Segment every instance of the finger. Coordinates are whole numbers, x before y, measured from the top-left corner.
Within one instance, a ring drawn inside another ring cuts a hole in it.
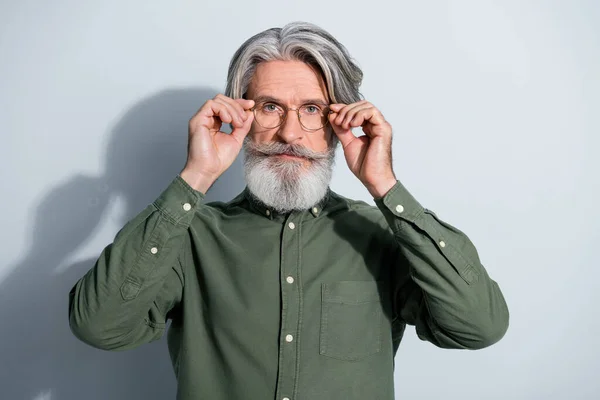
[[[220,101],[228,105],[228,106],[233,113],[239,115],[239,117],[243,120],[241,121],[245,121],[245,115],[244,110],[240,103],[229,97],[220,94],[215,97],[215,99]],[[233,114],[234,118],[237,116]]]
[[[359,122],[361,126],[364,126],[364,122],[368,121],[373,126],[380,126],[389,125],[385,119],[383,115],[377,108],[373,107],[372,109],[364,110],[360,111],[359,114],[362,114],[363,120]],[[352,124],[354,125],[354,120]]]
[[[361,126],[364,133],[371,138],[377,137],[388,138],[391,140],[392,132],[391,127],[377,108],[373,108],[371,109],[366,109],[358,112],[354,117],[350,124],[351,127]]]
[[[246,120],[248,116],[246,111],[251,109],[255,105],[255,101],[246,99],[239,98],[235,99],[222,95],[216,96],[222,101],[228,104],[232,108],[241,116],[242,122]]]
[[[354,119],[360,112],[364,117],[366,114],[373,113],[376,109],[369,103],[367,103],[362,105],[355,107],[348,112],[344,118],[344,120],[339,124],[346,129],[350,129],[353,127],[361,126],[362,122],[358,125],[352,124],[351,123]],[[364,112],[367,111],[367,113]]]
[[[253,100],[244,99],[238,98],[239,99],[235,99],[234,101],[240,104],[244,110],[248,110],[255,106],[255,101]]]
[[[231,134],[241,145],[248,134],[251,128],[253,120],[254,120],[254,116],[253,112],[249,111],[245,111],[246,115],[246,119],[242,126],[234,128]]]
[[[233,120],[231,122],[234,127],[239,127],[243,126],[245,119],[245,114],[243,109],[235,102],[230,99],[226,98],[223,96],[217,96],[214,100],[218,103],[223,105],[227,110],[227,111],[231,116]]]
[[[239,113],[241,119],[243,123],[247,118],[245,111],[251,108],[254,104],[254,100],[239,99],[235,99],[222,95],[216,96],[222,101],[226,103],[237,113]]]
[[[367,103],[359,104],[348,110],[346,110],[346,114],[341,117],[339,113],[334,116],[332,124],[340,127],[345,130],[351,129],[357,126],[350,126],[349,122],[352,121],[357,112],[361,110],[367,109],[374,108],[370,103],[366,102]]]
[[[338,116],[336,118],[336,122],[339,126],[343,122],[345,117],[347,113],[351,111],[353,108],[358,107],[366,103],[368,103],[364,100],[358,102],[347,105],[337,112]]]
[[[200,125],[210,130],[220,130],[222,122],[228,123],[232,123],[232,118],[227,111],[225,106],[211,99],[207,101],[191,119],[189,124],[191,131],[197,131]]]
[[[342,108],[346,106],[346,104],[342,103],[332,103],[334,104],[330,104],[329,107],[330,110],[336,113],[339,112]]]

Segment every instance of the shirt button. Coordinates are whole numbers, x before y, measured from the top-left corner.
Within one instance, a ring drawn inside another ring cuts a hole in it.
[[[270,210],[267,209],[265,212],[267,216],[270,216],[271,213]]]
[[[293,336],[289,334],[288,334],[285,339],[288,342],[292,342],[293,340]]]
[[[157,247],[152,247],[150,251],[151,251],[152,254],[157,254],[158,250]]]
[[[318,213],[318,209],[319,208],[315,207],[312,209],[313,213],[316,213],[314,214]]]
[[[398,213],[402,213],[404,211],[404,207],[401,205],[397,205],[396,208],[395,208]]]
[[[191,210],[191,205],[189,203],[185,203],[184,205],[183,203],[183,208],[186,212],[187,211]]]
[[[445,247],[446,245],[446,244],[443,240],[439,242],[439,243],[441,247]]]
[[[281,400],[291,400],[289,398],[285,397]]]
[[[288,225],[290,229],[293,229],[291,230],[295,229],[295,224],[292,222],[291,221]]]
[[[288,283],[292,284],[294,282],[294,278],[292,276],[288,276],[286,280],[287,280]]]

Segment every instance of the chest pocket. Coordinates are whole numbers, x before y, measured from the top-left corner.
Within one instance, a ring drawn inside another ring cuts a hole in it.
[[[320,338],[319,346],[321,355],[343,360],[356,361],[381,351],[383,320],[381,282],[371,281],[338,281],[340,282],[326,283],[322,284],[321,321]]]

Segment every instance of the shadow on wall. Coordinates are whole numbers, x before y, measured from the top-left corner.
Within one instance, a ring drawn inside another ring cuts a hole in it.
[[[167,399],[175,397],[176,383],[168,355],[165,339],[125,352],[110,352],[94,349],[78,341],[71,333],[68,324],[68,293],[77,280],[94,265],[95,258],[56,270],[78,249],[92,238],[103,218],[108,218],[108,206],[117,198],[125,204],[125,211],[118,223],[121,227],[155,199],[184,166],[187,154],[187,126],[190,119],[206,100],[215,96],[216,92],[209,89],[176,89],[161,92],[140,102],[124,114],[110,134],[104,176],[76,175],[47,193],[35,213],[31,243],[26,258],[10,268],[12,272],[0,285],[0,398],[8,400],[106,400]],[[207,200],[230,200],[244,188],[244,182],[240,158],[216,183],[207,196]]]

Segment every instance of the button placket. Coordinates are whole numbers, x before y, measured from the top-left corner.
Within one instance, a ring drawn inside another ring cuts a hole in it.
[[[298,330],[300,321],[301,297],[300,277],[299,273],[300,249],[299,243],[301,234],[301,213],[292,212],[283,223],[283,233],[281,238],[280,290],[282,301],[282,306],[280,331],[281,331],[280,341],[279,358],[278,362],[279,366],[277,398],[283,399],[286,394],[289,398],[293,395],[297,377]]]

